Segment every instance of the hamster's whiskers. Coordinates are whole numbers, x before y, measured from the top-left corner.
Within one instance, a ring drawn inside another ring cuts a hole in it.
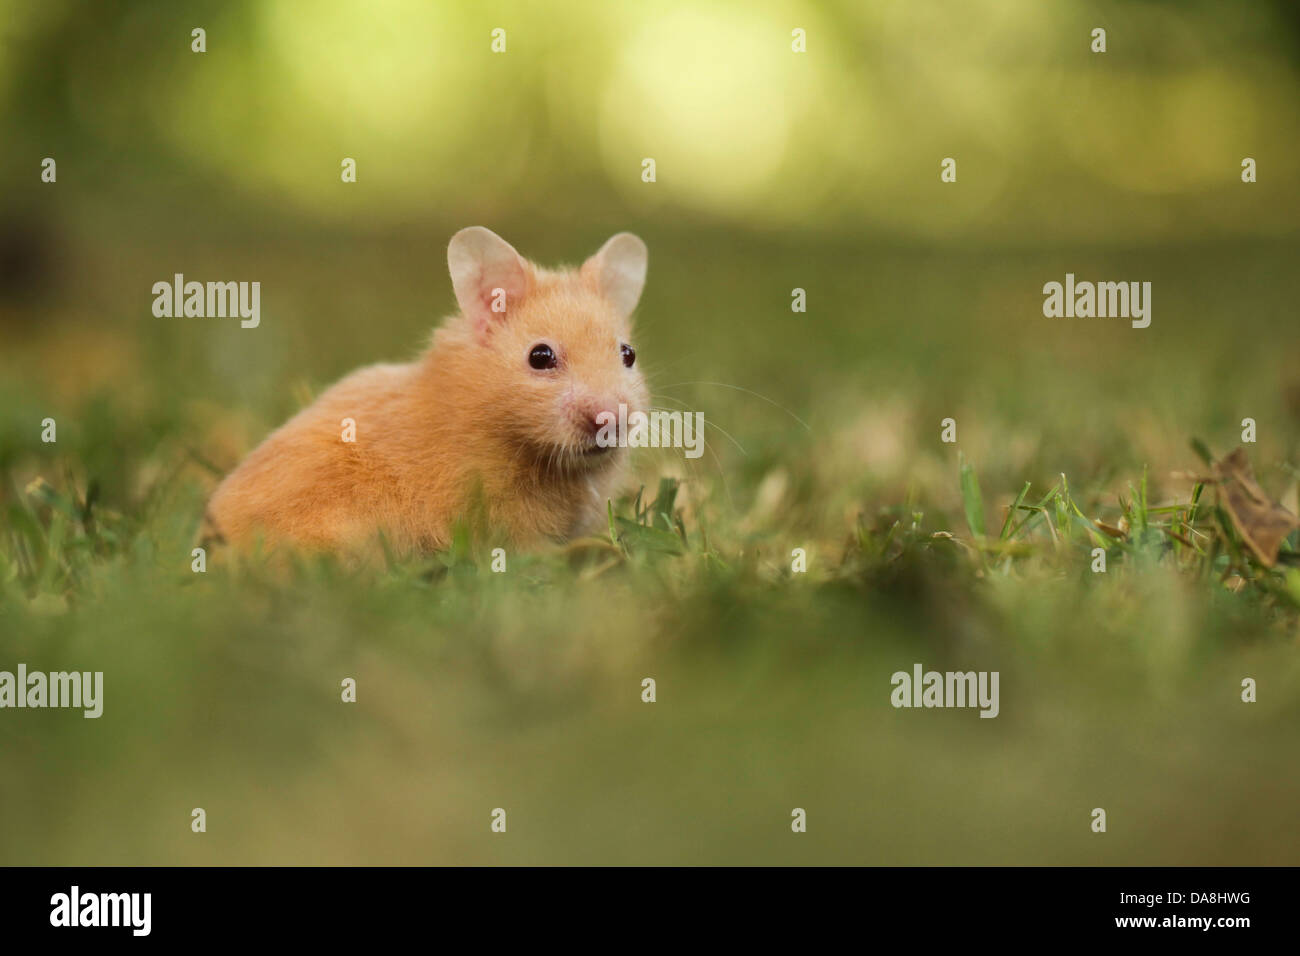
[[[733,436],[714,421],[704,418],[703,423],[714,428],[730,440],[740,452],[748,457],[748,453],[744,448]],[[690,406],[685,402],[670,396],[662,395],[652,395],[652,398],[674,402],[684,410],[691,411]],[[650,410],[673,412],[678,409],[666,408],[662,406],[652,405]]]
[[[811,433],[811,428],[805,421],[781,404],[759,393],[749,389],[727,383],[703,381],[692,381],[690,382],[681,382],[658,387],[664,389],[702,385],[729,388],[758,398],[783,411]]]

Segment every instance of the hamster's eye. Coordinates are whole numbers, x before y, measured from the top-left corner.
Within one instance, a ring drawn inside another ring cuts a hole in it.
[[[620,349],[623,363],[625,367],[631,368],[634,364],[636,356],[635,351],[630,345],[623,344]]]
[[[556,355],[550,346],[543,344],[536,344],[529,353],[529,363],[532,368],[539,370],[555,368],[558,363]]]

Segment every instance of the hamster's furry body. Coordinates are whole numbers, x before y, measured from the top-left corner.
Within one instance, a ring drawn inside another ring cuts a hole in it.
[[[644,409],[649,397],[630,345],[630,316],[645,280],[645,243],[628,233],[616,235],[579,269],[553,272],[531,265],[491,231],[472,226],[453,237],[447,256],[461,313],[445,321],[422,356],[409,364],[376,364],[351,373],[264,440],[216,489],[205,513],[205,533],[212,538],[242,546],[254,541],[336,551],[361,550],[375,545],[381,532],[393,548],[408,554],[447,546],[455,523],[481,507],[490,528],[518,547],[565,539],[595,528],[624,476],[627,450],[596,442],[601,413]],[[345,418],[355,423],[355,441],[343,441]]]

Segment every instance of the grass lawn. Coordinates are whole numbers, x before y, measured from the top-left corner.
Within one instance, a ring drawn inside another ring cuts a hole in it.
[[[1211,466],[1241,444],[1242,418],[1257,422],[1258,441],[1244,446],[1259,485],[1294,514],[1300,478],[1300,356],[1293,331],[1300,286],[1294,239],[1167,245],[956,245],[789,238],[687,225],[645,230],[652,264],[636,342],[658,398],[705,412],[711,452],[695,463],[671,451],[639,452],[636,481],[597,537],[533,554],[509,554],[506,573],[492,573],[486,546],[466,532],[447,553],[363,568],[307,557],[288,567],[212,555],[205,574],[192,572],[190,550],[206,493],[269,429],[351,367],[410,355],[452,301],[439,253],[457,222],[389,238],[327,232],[205,251],[197,235],[170,250],[136,230],[95,261],[101,282],[67,287],[41,323],[7,310],[0,338],[0,669],[104,671],[104,712],[9,710],[0,722],[0,864],[483,863],[803,863],[1300,864],[1300,541],[1292,531],[1271,568],[1245,542]],[[169,252],[179,262],[205,254],[214,274],[255,274],[278,291],[255,332],[217,321],[153,319],[140,304]],[[1136,331],[1123,320],[1042,318],[1042,284],[1066,275],[1153,281],[1153,325]],[[1000,672],[1000,714],[891,707],[891,674],[927,669]],[[519,223],[495,228],[539,260],[576,259],[603,237]],[[84,225],[76,241],[101,250],[109,238]],[[792,288],[808,290],[808,313],[790,312]],[[496,807],[508,811],[506,836],[488,829]],[[792,809],[807,810],[807,833],[791,833]],[[207,833],[190,832],[193,808],[207,811]],[[57,419],[57,443],[40,442],[45,417]],[[1093,808],[1107,810],[1107,833],[1090,830]],[[340,701],[343,679],[356,679],[357,703]],[[1243,678],[1257,681],[1257,703],[1241,701]],[[641,701],[645,677],[656,681],[656,702]],[[807,553],[807,571],[792,572],[793,550]],[[949,417],[958,441],[940,440]]]

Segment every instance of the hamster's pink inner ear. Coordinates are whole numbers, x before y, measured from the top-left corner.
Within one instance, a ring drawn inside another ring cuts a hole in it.
[[[471,319],[480,334],[486,334],[494,323],[503,321],[513,313],[530,289],[530,267],[510,244],[487,228],[476,226],[461,230],[452,237],[448,249],[448,265],[456,298],[463,313]]]
[[[607,241],[582,267],[582,274],[597,287],[598,291],[625,316],[630,315],[637,305],[645,283],[648,263],[648,251],[644,242],[632,233],[625,232],[617,234]]]

